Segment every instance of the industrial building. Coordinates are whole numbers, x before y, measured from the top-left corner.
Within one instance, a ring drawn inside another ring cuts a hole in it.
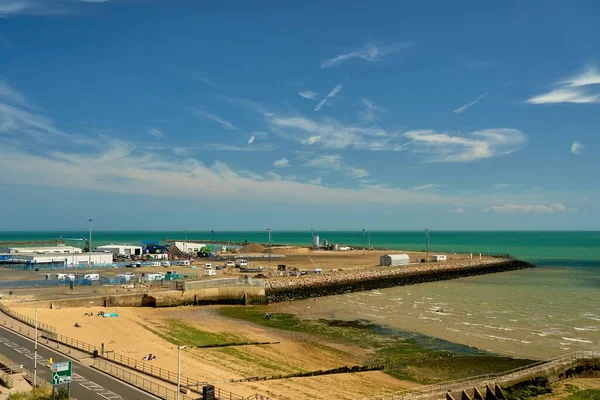
[[[380,258],[380,265],[383,266],[393,266],[406,265],[410,264],[410,257],[406,254],[392,254],[388,255],[382,255]]]
[[[136,255],[138,256],[142,255],[142,246],[126,245],[111,244],[109,245],[105,245],[96,247],[96,251],[102,251],[109,252],[115,255],[128,256]]]
[[[203,247],[206,247],[206,244],[199,243],[193,242],[183,242],[177,241],[176,240],[175,245],[179,251],[180,250],[183,253],[196,253],[200,252]]]
[[[55,266],[61,264],[69,268],[73,267],[84,268],[88,267],[88,262],[91,262],[92,266],[100,266],[111,265],[113,262],[113,253],[98,253],[94,252],[90,253],[78,253],[65,254],[63,253],[25,254],[26,253],[12,255],[11,260],[5,260],[5,262],[13,264],[25,264],[33,266],[40,264],[41,265],[45,265],[47,264]]]
[[[50,246],[28,247],[9,247],[0,249],[0,251],[9,253],[10,254],[62,254],[66,253],[70,254],[75,253],[81,253],[83,250],[77,247],[62,245],[58,245],[54,246]]]

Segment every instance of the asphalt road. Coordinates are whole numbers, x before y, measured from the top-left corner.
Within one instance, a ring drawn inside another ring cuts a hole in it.
[[[37,375],[51,383],[51,371],[47,366],[51,357],[54,362],[67,361],[72,361],[73,382],[71,384],[71,397],[78,400],[148,400],[157,398],[122,382],[114,379],[104,374],[70,359],[64,355],[43,346],[38,343]],[[0,352],[16,363],[33,372],[34,368],[34,342],[0,326]]]

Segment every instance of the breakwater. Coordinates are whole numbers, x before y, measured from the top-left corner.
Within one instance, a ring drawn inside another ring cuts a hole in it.
[[[511,259],[488,259],[452,263],[424,264],[394,267],[384,267],[380,270],[359,271],[346,273],[338,275],[320,275],[280,278],[272,279],[266,282],[265,293],[268,302],[278,302],[341,294],[353,292],[378,289],[436,281],[455,279],[462,277],[487,274],[531,268],[536,266],[523,261]]]
[[[0,247],[13,246],[18,246],[41,245],[58,245],[65,244],[63,240],[57,239],[55,240],[38,240],[16,241],[0,241]]]

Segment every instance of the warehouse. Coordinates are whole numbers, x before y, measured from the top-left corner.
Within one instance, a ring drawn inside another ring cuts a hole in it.
[[[138,256],[142,254],[142,246],[126,245],[111,244],[109,245],[105,245],[96,247],[96,251],[102,251],[109,252],[115,255],[128,256],[136,255]]]
[[[410,257],[406,254],[391,254],[389,255],[385,255],[381,256],[380,261],[380,265],[383,266],[393,266],[406,265],[410,264]]]
[[[75,253],[80,253],[83,251],[77,247],[61,245],[56,246],[50,246],[28,247],[10,247],[6,249],[10,254],[20,254],[24,253],[29,254],[45,254],[50,253],[54,254],[61,253],[66,253],[70,254]]]
[[[56,253],[34,254],[28,253],[30,254],[15,254],[10,262],[10,263],[14,264],[41,265],[39,266],[48,265],[52,266],[63,265],[66,267],[76,267],[80,268],[84,267],[88,267],[88,262],[91,262],[92,266],[103,266],[112,265],[113,261],[113,255],[110,253],[76,253],[68,254]]]
[[[177,241],[176,240],[175,245],[180,252],[185,253],[196,253],[200,252],[203,247],[206,247],[206,244],[204,244],[193,242],[185,242]]]

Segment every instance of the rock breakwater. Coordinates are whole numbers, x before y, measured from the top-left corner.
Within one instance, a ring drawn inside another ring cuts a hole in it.
[[[536,267],[534,265],[523,261],[511,259],[489,259],[485,260],[471,260],[462,262],[431,264],[423,264],[393,267],[384,267],[380,270],[356,271],[333,275],[318,275],[280,278],[272,279],[266,282],[265,293],[268,302],[280,302],[369,290],[436,281],[454,279],[462,277],[517,270]]]

